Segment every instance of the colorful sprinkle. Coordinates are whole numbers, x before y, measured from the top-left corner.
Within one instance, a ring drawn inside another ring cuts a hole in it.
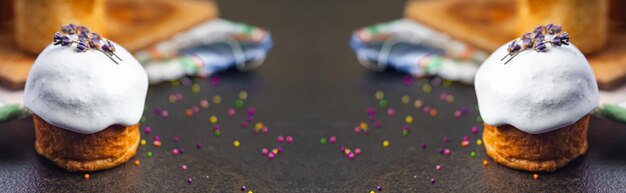
[[[86,173],[83,175],[84,179],[89,180],[90,178],[90,174]]]
[[[533,179],[537,180],[538,178],[539,180],[539,174],[538,173],[534,173],[533,175]]]
[[[405,117],[405,121],[407,124],[411,124],[413,121],[414,120],[412,116],[409,115]]]
[[[192,178],[188,178],[187,181],[188,184],[191,184],[192,182]]]
[[[488,160],[484,159],[486,160],[482,160],[484,161],[482,162],[484,166],[488,166],[489,163]]]
[[[145,145],[146,143],[146,141],[147,140],[143,139],[140,141],[141,145]]]
[[[441,170],[441,166],[440,165],[436,165],[435,169],[438,171]]]
[[[177,155],[179,154],[179,149],[176,148],[172,150],[172,155],[176,156]]]
[[[236,140],[233,141],[233,145],[236,149],[237,148],[240,146],[240,141]]]
[[[209,118],[210,123],[215,124],[218,122],[218,118],[215,116],[214,115],[210,116],[210,120]]]
[[[134,163],[135,166],[139,166],[140,165],[140,161],[139,160],[135,160]]]
[[[240,91],[238,95],[239,99],[246,100],[248,98],[248,94],[247,92],[242,90],[243,91]]]
[[[202,108],[206,109],[209,107],[209,103],[208,100],[204,99],[203,98],[200,102],[200,104]]]
[[[230,108],[227,110],[227,114],[230,116],[234,116],[236,114],[236,110],[234,108]]]
[[[476,157],[476,152],[472,151],[471,153],[470,151],[470,156],[472,157]]]
[[[410,101],[410,97],[407,95],[403,95],[401,98],[401,102],[404,104],[408,104]]]
[[[390,146],[390,142],[388,140],[384,140],[383,143],[383,147],[387,148],[388,147]]]
[[[382,91],[377,91],[375,94],[375,98],[378,100],[382,100],[384,97],[384,92]]]
[[[476,142],[477,145],[482,145],[483,143],[484,142],[480,139],[479,138]]]
[[[327,144],[327,139],[323,137],[323,138],[320,139],[320,143],[324,145],[325,144]]]
[[[414,107],[419,109],[420,108],[423,106],[423,101],[421,99],[417,99],[416,101],[415,99],[414,106]]]
[[[154,154],[150,151],[147,152],[147,157],[151,158],[153,155]]]
[[[287,136],[286,138],[286,142],[289,144],[291,144],[293,141],[294,140],[292,136]],[[335,143],[333,142],[332,141],[331,139],[331,142],[332,143]]]
[[[388,101],[385,99],[383,99],[379,101],[379,105],[381,108],[385,108],[388,107]]]
[[[387,114],[389,117],[393,117],[396,113],[396,110],[393,108],[388,108],[387,113]]]
[[[426,93],[430,93],[432,90],[432,86],[429,84],[424,84],[422,87],[423,92]]]
[[[184,171],[187,171],[188,168],[187,165],[182,165],[181,169]]]
[[[216,104],[220,104],[222,99],[221,98],[219,95],[215,95],[213,98],[213,103]]]
[[[336,136],[330,136],[330,142],[334,144],[335,142],[336,144],[337,138]]]
[[[448,149],[445,149],[444,152],[445,155],[450,155],[451,153],[452,152]]]
[[[284,141],[284,137],[281,135],[280,134],[277,138],[277,142],[279,143],[283,143]]]

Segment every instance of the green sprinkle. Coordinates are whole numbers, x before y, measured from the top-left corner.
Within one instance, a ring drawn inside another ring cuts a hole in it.
[[[481,117],[482,116],[477,116],[476,118],[476,122],[480,123],[484,122],[483,121]]]
[[[146,121],[146,117],[144,116],[142,116],[141,121],[140,119],[141,123],[145,123]]]
[[[386,108],[388,105],[388,101],[385,99],[383,99],[379,101],[379,106],[382,108]]]
[[[200,90],[200,85],[198,84],[193,84],[191,88],[191,91],[194,93],[198,93]]]
[[[147,157],[151,158],[153,155],[154,154],[150,151],[147,152]]]
[[[473,150],[470,154],[471,157],[476,157],[476,154]]]
[[[409,135],[409,131],[407,130],[403,130],[402,133],[403,136],[408,136]]]
[[[221,137],[221,131],[220,130],[216,130],[212,133],[214,133],[214,135],[219,137],[220,135]]]
[[[244,105],[244,101],[240,99],[237,99],[235,102],[235,107],[240,108]]]
[[[320,143],[324,145],[327,144],[327,139],[325,138],[321,138],[320,141]]]

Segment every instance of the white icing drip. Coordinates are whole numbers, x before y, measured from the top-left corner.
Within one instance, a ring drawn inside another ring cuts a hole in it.
[[[521,52],[507,64],[499,60],[507,54],[507,43],[496,50],[482,65],[477,72],[475,80],[475,88],[481,115],[485,123],[496,126],[507,124],[511,125],[522,131],[533,134],[538,134],[547,132],[570,125],[574,123],[597,107],[599,102],[599,97],[597,85],[593,72],[583,54],[573,45],[557,47],[549,47],[545,54],[530,50]]]
[[[25,87],[24,98],[25,106],[50,124],[79,133],[90,134],[98,132],[112,125],[117,124],[128,126],[136,124],[140,119],[143,111],[148,85],[148,79],[146,73],[140,63],[125,49],[118,44],[113,43],[116,47],[116,54],[123,60],[116,64],[102,52],[93,50],[82,53],[76,52],[75,47],[65,47],[50,45],[41,52],[34,63],[29,73]]]

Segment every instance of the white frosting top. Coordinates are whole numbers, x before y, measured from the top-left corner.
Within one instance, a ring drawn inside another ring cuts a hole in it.
[[[496,126],[507,124],[511,125],[522,131],[533,134],[538,134],[551,131],[574,123],[598,106],[599,98],[597,84],[591,68],[584,55],[573,45],[557,47],[549,47],[545,53],[541,53],[531,50],[521,52],[514,58],[506,64],[501,60],[507,53],[507,43],[496,50],[482,65],[477,72],[475,80],[475,88],[481,115],[485,123]]]
[[[79,133],[90,134],[98,132],[112,125],[117,124],[128,126],[136,124],[141,118],[144,106],[148,85],[148,78],[141,64],[125,49],[114,42],[116,49],[115,54],[121,58],[117,65],[101,51],[89,50],[83,53],[77,53],[75,46],[65,47],[50,45],[41,52],[34,63],[27,78],[24,95],[24,102],[26,107],[50,124]]]

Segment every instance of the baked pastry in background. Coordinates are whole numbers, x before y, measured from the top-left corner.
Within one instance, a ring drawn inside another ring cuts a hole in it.
[[[18,47],[22,50],[34,55],[39,53],[50,44],[50,35],[57,31],[59,26],[69,23],[74,23],[86,26],[106,36],[105,9],[105,0],[14,0],[15,38]]]
[[[484,62],[477,72],[475,79],[475,87],[480,113],[484,122],[483,139],[487,154],[497,162],[510,168],[529,171],[553,171],[564,166],[587,151],[587,132],[590,112],[599,105],[599,97],[597,83],[591,68],[585,57],[569,40],[568,34],[561,31],[561,26],[548,25],[541,26],[517,39],[500,47]]]
[[[588,54],[595,52],[605,47],[608,41],[609,17],[609,0],[517,0],[516,16],[517,34],[520,35],[536,26],[552,23],[564,26],[564,30],[571,34],[573,41],[583,53]]]
[[[148,78],[141,64],[125,49],[82,26],[70,24],[62,27],[61,32],[57,32],[53,37],[54,42],[44,49],[35,60],[27,79],[24,94],[25,106],[32,111],[35,125],[35,148],[38,153],[68,171],[93,171],[111,168],[126,162],[135,155],[140,137],[138,125],[143,112],[148,85]]]

